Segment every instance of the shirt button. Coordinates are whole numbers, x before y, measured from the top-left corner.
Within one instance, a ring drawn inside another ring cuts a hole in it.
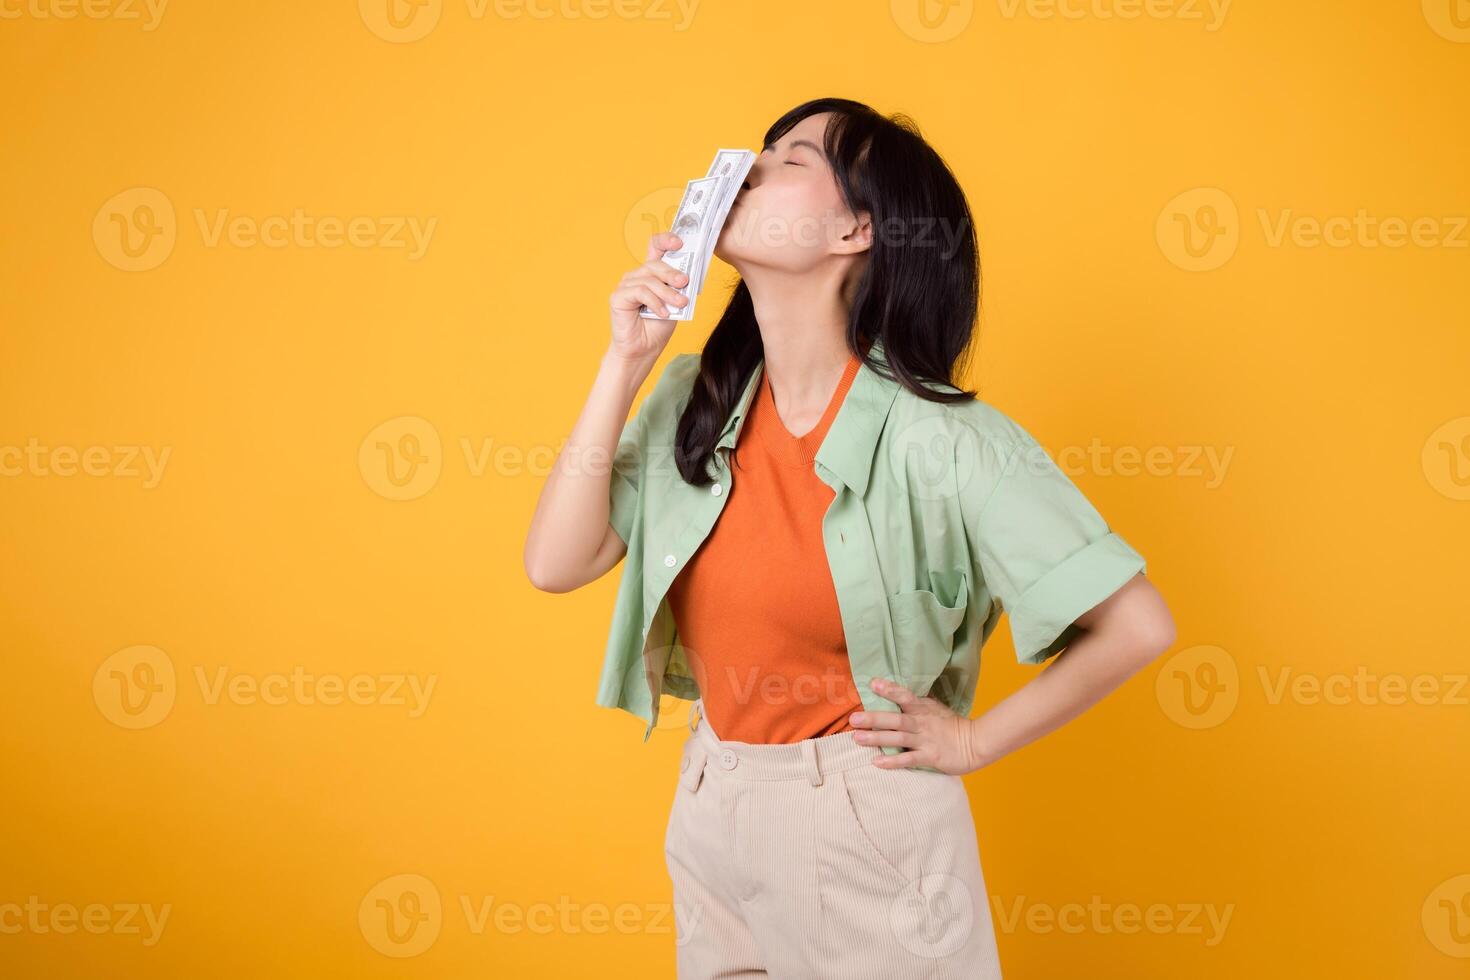
[[[721,495],[723,491],[722,485],[718,483],[712,484],[711,491],[712,495],[717,496]]]
[[[721,760],[721,767],[727,770],[731,770],[736,767],[738,760],[736,754],[731,750],[727,750],[722,751]]]
[[[676,557],[672,554],[665,555],[664,562],[665,566],[672,567],[676,564]]]

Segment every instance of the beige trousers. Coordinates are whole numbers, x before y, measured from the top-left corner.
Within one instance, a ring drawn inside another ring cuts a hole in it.
[[[992,920],[967,795],[960,777],[913,769],[880,769],[870,762],[881,750],[857,743],[851,731],[789,744],[754,744],[719,740],[695,703],[665,838],[666,860],[674,892],[677,974],[680,980],[767,977],[783,980],[909,980],[997,980],[1001,975]]]

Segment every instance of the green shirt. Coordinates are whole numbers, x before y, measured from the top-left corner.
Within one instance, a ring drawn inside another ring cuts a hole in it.
[[[1028,432],[995,407],[977,398],[949,404],[927,401],[862,363],[814,459],[815,474],[836,493],[823,519],[823,536],[855,682],[866,710],[893,711],[897,706],[868,686],[872,676],[888,677],[968,718],[978,678],[980,649],[1006,610],[1019,662],[1038,665],[1064,648],[1076,634],[1075,620],[1145,569],[1145,561],[1106,521]],[[726,423],[711,463],[717,483],[700,489],[684,483],[672,458],[677,423],[700,367],[699,352],[674,356],[621,434],[610,484],[610,523],[628,545],[595,703],[628,711],[647,721],[646,741],[657,723],[661,694],[692,700],[700,696],[666,598],[670,585],[714,527],[733,483],[728,461],[764,365],[758,364]],[[876,340],[869,353],[884,364],[882,342]]]

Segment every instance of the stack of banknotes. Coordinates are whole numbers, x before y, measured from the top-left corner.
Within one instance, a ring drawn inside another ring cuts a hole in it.
[[[663,318],[645,306],[640,310],[639,317],[685,321],[694,319],[697,296],[702,288],[714,249],[733,202],[757,156],[753,151],[744,149],[719,149],[705,177],[688,181],[671,229],[682,240],[681,248],[662,255],[662,260],[689,276],[688,284],[677,290],[689,300],[683,308],[668,306],[669,315]]]

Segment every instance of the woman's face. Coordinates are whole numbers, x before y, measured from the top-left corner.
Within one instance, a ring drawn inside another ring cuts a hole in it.
[[[715,254],[747,278],[751,269],[767,268],[799,273],[812,269],[830,257],[864,251],[868,247],[858,221],[847,208],[821,148],[831,112],[805,117],[772,145],[763,148],[746,177],[745,188],[738,194],[716,243]]]

